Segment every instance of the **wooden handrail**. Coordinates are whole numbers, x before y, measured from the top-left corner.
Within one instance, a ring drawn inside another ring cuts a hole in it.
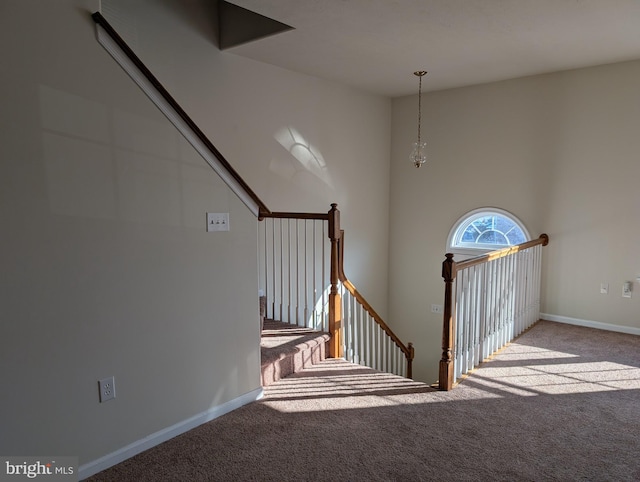
[[[442,265],[442,275],[445,285],[445,290],[443,314],[442,356],[439,365],[439,389],[444,390],[449,390],[453,387],[454,377],[453,349],[455,326],[453,299],[453,284],[456,278],[457,272],[478,265],[492,261],[539,245],[547,246],[549,242],[549,236],[543,233],[537,239],[495,251],[459,262],[454,262],[452,253],[447,253]]]
[[[412,364],[415,352],[412,342],[405,346],[403,343],[384,321],[380,315],[375,311],[347,277],[344,272],[344,230],[342,230],[339,243],[340,245],[340,253],[338,267],[338,273],[339,279],[347,290],[369,314],[372,318],[380,327],[393,341],[404,354],[407,361],[407,378],[412,378]]]
[[[549,241],[548,235],[543,233],[537,239],[522,243],[521,244],[505,248],[498,250],[466,260],[458,262],[455,262],[455,269],[453,276],[455,279],[455,272],[477,265],[481,264],[503,257],[510,255],[515,253],[538,245],[547,246]]]
[[[266,212],[261,214],[259,219],[261,220],[265,218],[294,219],[321,220],[329,220],[329,213],[313,213],[291,212]]]
[[[252,201],[254,202],[258,209],[258,216],[263,216],[271,212],[265,204],[249,186],[222,154],[188,115],[128,45],[103,16],[98,11],[92,14],[93,21],[102,28],[111,38],[128,58],[169,105],[173,110],[187,126],[189,130],[193,133],[211,154],[215,157],[222,167]]]

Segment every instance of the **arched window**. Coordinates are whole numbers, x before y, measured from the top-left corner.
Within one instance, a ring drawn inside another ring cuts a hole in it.
[[[447,245],[447,250],[455,254],[461,254],[467,257],[476,255],[525,242],[531,239],[527,230],[522,222],[509,212],[496,208],[480,208],[466,214],[456,222],[450,232]]]

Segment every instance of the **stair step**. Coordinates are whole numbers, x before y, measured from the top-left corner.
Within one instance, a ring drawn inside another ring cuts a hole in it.
[[[427,384],[353,363],[342,359],[328,358],[268,386],[264,390],[265,399],[273,405],[277,403],[295,412],[295,403],[308,404],[310,397],[319,401],[331,399],[331,409],[345,408],[350,409],[357,407],[366,409],[380,404],[381,400],[390,396],[406,397],[407,403],[416,403],[418,394],[437,392],[437,390]]]
[[[326,346],[330,338],[329,334],[272,320],[265,320],[261,338],[261,382],[264,387],[278,380],[318,363],[326,358],[327,348]]]

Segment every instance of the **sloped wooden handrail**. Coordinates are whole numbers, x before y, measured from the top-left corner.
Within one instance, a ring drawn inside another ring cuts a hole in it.
[[[455,327],[453,297],[453,285],[458,271],[498,259],[538,245],[547,246],[549,242],[549,235],[541,234],[537,239],[502,249],[459,262],[454,262],[452,253],[447,253],[442,265],[442,276],[445,283],[445,290],[443,314],[442,357],[439,364],[439,390],[452,390],[454,382],[454,363],[453,356]]]
[[[172,96],[111,25],[98,11],[92,14],[93,21],[104,30],[123,53],[167,104],[173,112],[184,124],[188,130],[217,161],[222,169],[255,205],[257,209],[256,215],[260,216],[270,213],[269,209],[234,168]]]
[[[465,260],[459,262],[455,262],[455,271],[452,276],[455,278],[455,272],[477,265],[485,263],[496,259],[514,254],[517,252],[539,245],[548,246],[549,238],[547,234],[543,233],[537,239],[522,243],[518,245],[508,247]]]
[[[344,230],[342,230],[339,240],[340,247],[338,269],[338,276],[343,285],[361,306],[365,309],[380,328],[385,332],[387,336],[391,338],[398,348],[404,353],[407,363],[407,378],[412,378],[412,364],[415,353],[413,345],[410,341],[406,346],[389,327],[382,318],[371,306],[364,297],[355,287],[351,281],[347,277],[344,272]]]

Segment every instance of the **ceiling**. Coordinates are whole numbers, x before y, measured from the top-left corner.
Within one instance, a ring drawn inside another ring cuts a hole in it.
[[[229,0],[234,4],[293,27],[294,29],[229,49],[232,53],[285,68],[349,85],[380,95],[395,97],[417,93],[418,83],[413,71],[428,70],[423,82],[423,92],[471,85],[525,76],[630,60],[640,59],[640,0]]]

